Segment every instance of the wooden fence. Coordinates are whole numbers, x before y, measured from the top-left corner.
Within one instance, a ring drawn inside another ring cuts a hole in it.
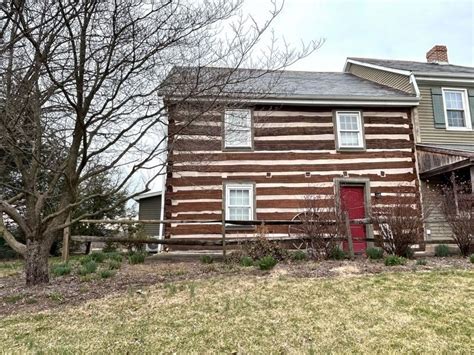
[[[64,245],[68,245],[69,235],[72,240],[80,242],[116,242],[120,243],[155,244],[169,245],[192,246],[221,246],[224,258],[226,257],[228,245],[236,245],[246,242],[256,241],[257,237],[243,238],[228,238],[226,234],[226,225],[253,226],[292,225],[299,225],[313,221],[293,220],[254,220],[242,221],[236,220],[214,219],[178,220],[137,220],[127,219],[107,220],[83,219],[79,223],[113,224],[129,225],[142,224],[168,224],[172,223],[191,224],[218,224],[222,225],[222,238],[213,240],[193,238],[173,238],[167,239],[145,238],[135,238],[114,236],[110,237],[102,236],[90,236],[78,235],[70,236],[69,229],[65,229],[64,234]],[[358,219],[349,219],[347,212],[344,216],[345,232],[346,236],[335,239],[339,241],[347,241],[350,257],[354,258],[353,242],[350,227],[351,224],[374,224],[370,218]],[[310,237],[291,237],[289,234],[288,237],[277,237],[267,236],[268,240],[279,242],[294,242],[306,239],[310,239]],[[456,244],[452,239],[430,241],[424,240],[422,244]],[[375,238],[361,238],[360,241],[372,242],[376,241]],[[318,223],[335,224],[335,221],[314,221]],[[67,249],[63,254],[63,259],[67,260],[69,253]]]

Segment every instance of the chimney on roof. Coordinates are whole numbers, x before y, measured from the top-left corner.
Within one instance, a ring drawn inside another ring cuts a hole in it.
[[[428,63],[432,63],[447,64],[448,62],[447,47],[443,45],[434,45],[426,54],[426,58]]]

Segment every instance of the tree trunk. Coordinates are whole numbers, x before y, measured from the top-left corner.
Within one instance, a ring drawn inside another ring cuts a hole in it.
[[[44,241],[40,240],[40,241],[28,238],[27,242],[26,265],[25,263],[26,277],[26,284],[29,286],[47,283],[49,282],[49,267],[48,263],[49,251],[49,244]]]

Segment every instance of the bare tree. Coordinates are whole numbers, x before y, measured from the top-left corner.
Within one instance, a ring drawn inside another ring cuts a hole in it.
[[[468,256],[474,243],[474,194],[472,193],[470,184],[456,182],[453,176],[450,184],[443,187],[443,197],[441,207],[442,212],[453,233],[452,236],[463,256]]]
[[[281,6],[273,2],[267,21],[260,23],[243,14],[241,0],[174,1],[168,0],[126,0],[112,1],[90,0],[11,0],[1,9],[3,42],[0,53],[3,59],[1,71],[2,83],[0,127],[0,150],[6,156],[20,183],[11,185],[10,180],[3,180],[0,199],[0,232],[11,247],[26,258],[26,283],[33,284],[48,282],[48,252],[57,232],[70,224],[105,211],[96,211],[77,215],[68,222],[67,216],[89,200],[101,197],[100,193],[79,197],[78,188],[104,172],[114,172],[115,179],[113,193],[133,184],[135,176],[142,171],[154,171],[149,180],[125,198],[147,191],[151,180],[166,173],[167,138],[174,145],[173,137],[179,135],[179,128],[167,134],[168,121],[158,91],[179,97],[179,104],[195,104],[195,99],[200,97],[200,107],[193,117],[188,117],[189,124],[220,103],[219,98],[228,98],[238,85],[243,86],[287,66],[316,49],[318,44],[312,43],[297,50],[285,45],[279,47],[277,38],[269,37],[269,46],[263,47],[260,43],[274,19],[281,11]],[[14,222],[26,237],[26,244],[20,243],[5,226],[4,218]],[[279,78],[276,74],[266,81],[268,88],[255,90],[255,95],[262,95]],[[211,75],[205,66],[219,66],[230,68]],[[172,72],[163,86],[163,81],[173,66],[183,68]],[[258,68],[262,70],[237,70],[244,66]]]

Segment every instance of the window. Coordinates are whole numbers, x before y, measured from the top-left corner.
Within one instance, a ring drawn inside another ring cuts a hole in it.
[[[446,124],[448,129],[471,129],[472,127],[468,110],[467,109],[467,97],[466,90],[462,89],[443,89],[443,96],[445,111]]]
[[[225,111],[224,126],[224,148],[252,148],[251,116],[251,111],[246,109],[234,109]]]
[[[362,131],[362,127],[361,118],[360,112],[336,112],[336,119],[338,144],[338,148],[363,148],[364,146]]]
[[[253,185],[249,184],[236,184],[234,185],[226,185],[226,219],[231,220],[253,220]]]

